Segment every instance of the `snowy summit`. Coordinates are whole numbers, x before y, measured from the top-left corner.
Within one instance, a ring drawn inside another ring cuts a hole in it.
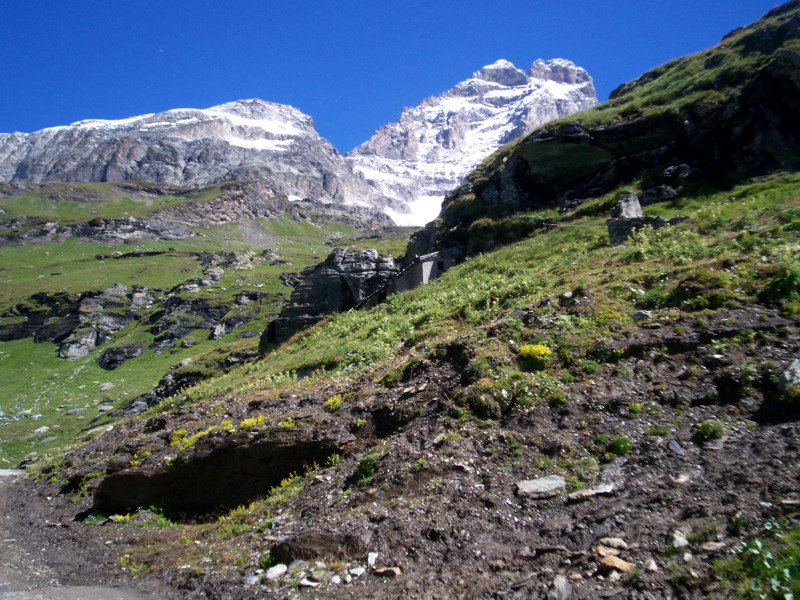
[[[398,224],[422,225],[438,215],[445,193],[459,184],[473,168],[500,146],[549,121],[590,108],[598,103],[592,80],[586,70],[565,59],[535,60],[527,73],[506,60],[501,59],[476,71],[473,75],[442,94],[425,99],[417,107],[403,109],[397,121],[380,128],[369,140],[347,154],[357,171],[391,203],[387,211]]]

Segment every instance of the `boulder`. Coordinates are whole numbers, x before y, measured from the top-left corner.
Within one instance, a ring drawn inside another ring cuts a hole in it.
[[[527,480],[519,481],[515,486],[515,491],[518,496],[530,498],[545,498],[558,495],[565,488],[566,484],[564,478],[558,475],[554,475],[532,480]]]
[[[614,207],[611,211],[612,218],[622,219],[641,218],[643,215],[640,202],[637,194],[631,191],[623,191],[618,194],[616,198],[616,203]]]
[[[288,303],[277,318],[269,323],[261,338],[261,348],[283,342],[297,332],[317,322],[329,314],[348,310],[357,306],[369,296],[385,286],[400,271],[391,256],[382,256],[374,249],[352,251],[337,248],[321,263],[301,271],[302,280],[295,288]]]
[[[86,355],[96,347],[98,339],[97,332],[92,329],[87,330],[83,330],[74,334],[59,346],[58,352],[58,356],[70,360],[75,360]]]
[[[142,354],[144,342],[135,343],[107,348],[100,356],[97,360],[100,367],[107,370],[113,370],[117,368],[125,362]]]
[[[98,313],[92,316],[92,327],[98,331],[109,333],[115,333],[120,331],[130,323],[132,318],[128,316],[115,313]]]

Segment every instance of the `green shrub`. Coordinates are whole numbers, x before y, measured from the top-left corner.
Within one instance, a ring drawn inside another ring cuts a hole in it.
[[[768,283],[761,295],[770,300],[796,300],[800,299],[800,264],[794,262],[784,264],[778,272]]]
[[[329,412],[334,412],[338,411],[341,407],[343,403],[343,398],[341,394],[336,394],[324,402],[324,409]]]
[[[621,436],[612,439],[609,444],[608,449],[609,452],[614,455],[621,456],[629,453],[632,447],[632,440],[626,436]]]
[[[523,344],[519,350],[519,355],[525,365],[530,368],[537,370],[544,369],[550,361],[552,354],[551,349],[542,344]]]
[[[766,532],[765,538],[753,538],[735,547],[733,555],[715,560],[712,564],[712,568],[725,587],[734,589],[736,594],[723,593],[724,597],[747,598],[767,598],[783,600],[800,597],[800,529],[796,522],[784,523],[769,519],[764,525]]]
[[[696,434],[700,440],[714,440],[722,438],[724,435],[724,427],[722,423],[717,420],[711,419],[703,422],[698,426]]]
[[[678,282],[678,283],[666,299],[666,305],[690,311],[696,311],[708,309],[717,309],[723,307],[728,300],[730,294],[726,289],[730,282],[730,277],[727,273],[723,273],[709,269],[701,269]]]
[[[378,466],[379,452],[370,452],[364,455],[364,456],[357,466],[355,474],[358,479],[364,482],[376,474],[378,470]]]

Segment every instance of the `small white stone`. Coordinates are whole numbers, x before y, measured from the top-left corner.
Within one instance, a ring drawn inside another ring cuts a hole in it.
[[[351,569],[350,568],[349,573],[357,578],[365,573],[365,568],[361,567],[356,567]]]
[[[628,549],[628,544],[624,540],[618,537],[604,537],[599,540],[599,543],[605,546],[618,549]]]
[[[335,575],[331,577],[330,583],[333,584],[337,585],[341,583],[341,578],[339,575]]]
[[[277,564],[267,570],[266,575],[267,580],[274,580],[280,577],[286,573],[288,569],[287,565],[283,564]]]
[[[672,544],[675,549],[687,547],[689,543],[685,536],[683,532],[679,530],[673,531],[673,535]]]
[[[369,553],[368,554],[367,563],[369,567],[374,567],[377,559],[378,557],[378,553],[376,552],[371,552]]]

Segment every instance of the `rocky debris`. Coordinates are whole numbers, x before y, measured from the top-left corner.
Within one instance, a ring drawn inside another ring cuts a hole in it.
[[[189,238],[191,234],[184,226],[174,222],[156,219],[147,219],[132,217],[121,217],[117,218],[97,218],[85,223],[65,226],[54,223],[47,223],[39,229],[34,228],[18,233],[11,233],[4,236],[5,243],[21,243],[53,241],[63,242],[70,237],[84,238],[90,241],[111,245],[117,245],[129,240],[142,239],[176,240]]]
[[[227,366],[232,366],[236,364],[247,363],[256,361],[260,357],[260,353],[254,350],[245,350],[231,353],[223,360]]]
[[[545,498],[555,496],[565,489],[566,484],[564,479],[560,474],[531,480],[526,480],[520,481],[515,484],[515,492],[519,497],[534,498]]]
[[[210,377],[210,373],[206,371],[196,371],[186,367],[191,359],[187,359],[186,361],[173,365],[158,382],[152,391],[140,395],[128,401],[112,414],[113,417],[129,417],[139,414],[161,402],[165,398],[171,397],[182,390]],[[247,362],[243,360],[238,362]]]
[[[199,254],[200,262],[205,274],[207,269],[214,267],[218,267],[222,269],[227,269],[240,270],[253,268],[252,257],[252,253],[244,254],[239,252],[231,251],[232,252],[212,253],[203,253]]]
[[[387,284],[399,271],[391,256],[382,256],[372,249],[354,251],[338,249],[332,252],[323,263],[305,269],[301,274],[302,280],[293,291],[289,303],[283,307],[279,316],[268,324],[261,337],[261,348],[280,343],[332,313],[345,311],[355,307],[370,295]]]
[[[617,245],[624,243],[635,231],[645,227],[649,227],[655,230],[667,226],[673,225],[687,221],[689,217],[679,216],[668,219],[657,217],[643,216],[638,196],[634,192],[626,191],[618,194],[616,206],[611,211],[612,217],[606,220],[610,244]]]
[[[143,352],[144,342],[137,342],[108,348],[98,357],[97,361],[100,367],[107,370],[114,370],[130,359],[140,356]]]
[[[453,399],[463,389],[465,368],[474,359],[465,343],[426,353],[401,386],[387,386],[371,377],[331,388],[290,389],[284,394],[259,399],[256,393],[230,402],[184,404],[150,418],[121,422],[100,438],[66,455],[60,477],[80,482],[90,471],[107,471],[106,477],[132,478],[116,492],[127,499],[144,479],[191,464],[186,479],[220,481],[214,488],[225,489],[230,482],[203,467],[203,457],[228,443],[287,443],[282,456],[292,457],[286,434],[297,442],[336,438],[338,461],[316,460],[320,470],[304,477],[302,489],[271,507],[269,531],[255,532],[264,513],[250,512],[246,533],[230,539],[213,531],[220,513],[203,513],[211,527],[194,538],[195,524],[181,530],[75,523],[75,512],[90,508],[88,498],[76,507],[73,494],[58,494],[58,486],[33,477],[28,485],[39,486],[42,510],[60,506],[70,527],[58,533],[103,541],[120,537],[143,558],[155,543],[186,535],[203,545],[213,539],[220,554],[248,552],[249,564],[232,568],[224,560],[210,563],[200,576],[168,567],[166,577],[180,587],[179,598],[191,581],[200,595],[241,588],[243,577],[259,575],[262,596],[303,579],[327,582],[316,591],[322,599],[352,593],[380,597],[463,595],[502,592],[497,597],[543,597],[557,574],[564,574],[571,586],[570,598],[621,596],[640,585],[651,595],[676,596],[674,572],[694,569],[698,594],[716,583],[709,567],[712,550],[691,546],[694,564],[683,562],[684,548],[672,555],[669,541],[676,528],[687,533],[711,524],[742,523],[729,548],[759,532],[765,518],[785,510],[780,500],[795,497],[797,424],[763,421],[752,412],[741,415],[704,395],[723,366],[708,340],[727,340],[727,360],[740,361],[746,356],[774,361],[774,374],[786,370],[796,356],[798,329],[772,309],[749,305],[736,309],[705,313],[701,331],[693,313],[675,317],[656,331],[637,326],[611,334],[616,360],[564,386],[569,410],[537,404],[500,422],[454,418]],[[600,472],[587,475],[587,488],[624,480],[626,485],[615,494],[590,496],[576,503],[563,499],[528,500],[512,496],[513,484],[531,474],[531,460],[551,460],[572,471],[586,455]],[[690,442],[696,423],[716,415],[730,418],[731,437],[720,451],[708,454]],[[629,453],[610,462],[591,449],[596,436],[630,435],[634,443]],[[253,569],[266,554],[288,571],[271,581]],[[222,428],[264,415],[265,427],[229,434]],[[378,452],[371,481],[353,476],[373,448]],[[376,577],[369,553],[377,553],[374,568],[397,567],[403,571],[398,577]],[[647,401],[646,415],[627,418],[628,401]],[[335,394],[349,395],[337,412],[326,412],[325,401]],[[169,439],[183,428],[190,445],[181,452]],[[686,440],[683,457],[666,449],[669,439]],[[750,341],[733,342],[736,332],[763,327]],[[514,316],[530,327],[545,327],[524,311]],[[19,515],[38,515],[39,522],[58,520],[47,513],[20,509]],[[650,424],[671,428],[668,436],[647,434]],[[696,379],[684,378],[683,366],[697,364]],[[188,562],[182,550],[168,550],[179,565]],[[756,411],[759,402],[738,402],[742,410]],[[292,430],[276,426],[290,415],[294,421]],[[226,466],[254,460],[255,454],[241,461],[229,457]],[[576,302],[561,310],[581,310],[587,307]],[[682,484],[674,482],[684,472],[693,476]],[[149,452],[135,468],[130,460]],[[358,429],[349,429],[357,417],[364,422]],[[630,368],[632,378],[613,374]]]

